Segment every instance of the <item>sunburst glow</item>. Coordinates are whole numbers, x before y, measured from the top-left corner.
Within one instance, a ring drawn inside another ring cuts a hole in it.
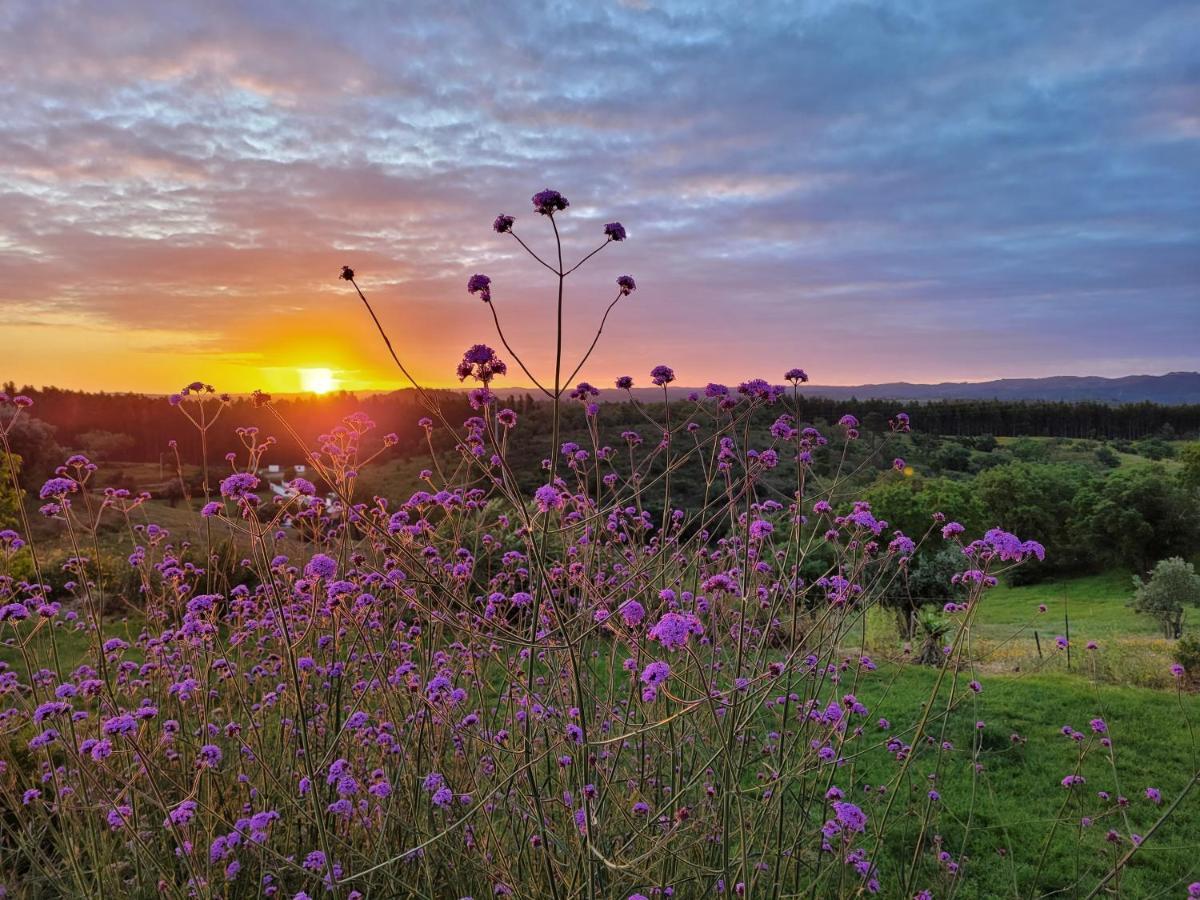
[[[298,370],[299,377],[302,390],[308,392],[316,394],[325,394],[336,389],[338,385],[338,380],[330,368],[303,368]]]

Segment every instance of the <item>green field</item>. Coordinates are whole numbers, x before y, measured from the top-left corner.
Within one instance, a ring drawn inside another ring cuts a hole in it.
[[[1100,857],[1111,861],[1113,846],[1104,840],[1107,829],[1144,834],[1200,768],[1200,696],[1107,685],[1098,687],[1082,677],[1057,673],[983,677],[984,690],[932,730],[936,737],[954,742],[955,754],[969,757],[974,738],[980,741],[983,770],[973,790],[969,763],[945,765],[937,783],[945,807],[932,810],[933,831],[942,835],[955,858],[965,852],[970,876],[957,897],[1027,896],[1044,847],[1048,846],[1038,882],[1043,896],[1059,889],[1063,896],[1083,896],[1096,883]],[[1139,851],[1121,878],[1122,897],[1183,896],[1187,884],[1200,878],[1196,836],[1200,833],[1200,793],[1193,793]],[[1107,722],[1113,742],[1115,767],[1095,751],[1080,769],[1088,783],[1070,794],[1059,784],[1074,769],[1078,747],[1059,732],[1064,724],[1089,733],[1089,720],[1099,717]],[[926,700],[937,672],[910,666],[897,672],[882,708],[916,709]],[[919,822],[891,834],[893,861],[911,852]],[[918,759],[910,769],[909,791],[928,791],[930,769]],[[884,781],[892,772],[874,757],[864,779]],[[888,677],[867,683],[858,693],[870,706]],[[1096,799],[1101,789],[1130,798],[1124,810]],[[1164,805],[1156,807],[1142,795],[1147,786],[1162,790]],[[1078,821],[1087,814],[1095,824],[1081,829]],[[963,845],[964,824],[970,819],[972,831]],[[1053,826],[1058,817],[1069,817],[1070,823]],[[981,733],[975,730],[977,720],[986,723]],[[945,683],[940,696],[945,699],[950,688]],[[1013,733],[1028,739],[1014,744]]]

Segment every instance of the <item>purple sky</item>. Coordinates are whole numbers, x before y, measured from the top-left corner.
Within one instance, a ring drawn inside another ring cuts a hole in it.
[[[561,221],[572,258],[593,248],[606,221],[621,220],[630,232],[573,279],[567,316],[572,354],[585,348],[618,274],[633,273],[640,288],[617,312],[584,376],[598,385],[669,362],[685,384],[780,376],[800,364],[820,383],[961,380],[1062,373],[1111,375],[1200,368],[1200,11],[1196,2],[835,2],[705,5],[657,2],[536,4],[220,2],[6,0],[0,21],[0,380],[110,389],[171,390],[196,377],[232,391],[296,389],[299,368],[324,368],[349,388],[400,384],[336,271],[354,264],[412,367],[431,383],[449,383],[465,345],[494,339],[489,316],[464,285],[473,271],[491,274],[498,309],[519,349],[543,373],[550,362],[552,285],[489,226],[497,212],[514,213],[520,233],[548,250],[548,224],[531,213],[528,196],[549,185],[572,200]]]

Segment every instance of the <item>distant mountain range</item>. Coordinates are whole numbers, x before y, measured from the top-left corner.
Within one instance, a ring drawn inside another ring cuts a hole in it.
[[[891,399],[901,401],[922,401],[956,399],[1023,401],[1041,400],[1078,402],[1087,401],[1114,404],[1145,402],[1164,404],[1200,404],[1200,372],[1170,372],[1163,375],[1134,375],[1116,378],[1092,376],[1055,376],[1039,378],[1015,378],[978,382],[946,382],[935,384],[917,384],[902,382],[841,386],[802,385],[802,394],[837,399]],[[635,388],[633,393],[639,400],[661,399],[661,390],[653,388]],[[615,389],[601,390],[601,400],[621,400],[626,393]],[[693,388],[671,386],[670,395],[673,399],[686,396]]]

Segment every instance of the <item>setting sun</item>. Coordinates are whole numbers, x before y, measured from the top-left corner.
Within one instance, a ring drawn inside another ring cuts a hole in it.
[[[338,385],[338,380],[334,375],[332,370],[328,368],[303,368],[298,370],[302,390],[316,394],[325,394],[335,389]]]

